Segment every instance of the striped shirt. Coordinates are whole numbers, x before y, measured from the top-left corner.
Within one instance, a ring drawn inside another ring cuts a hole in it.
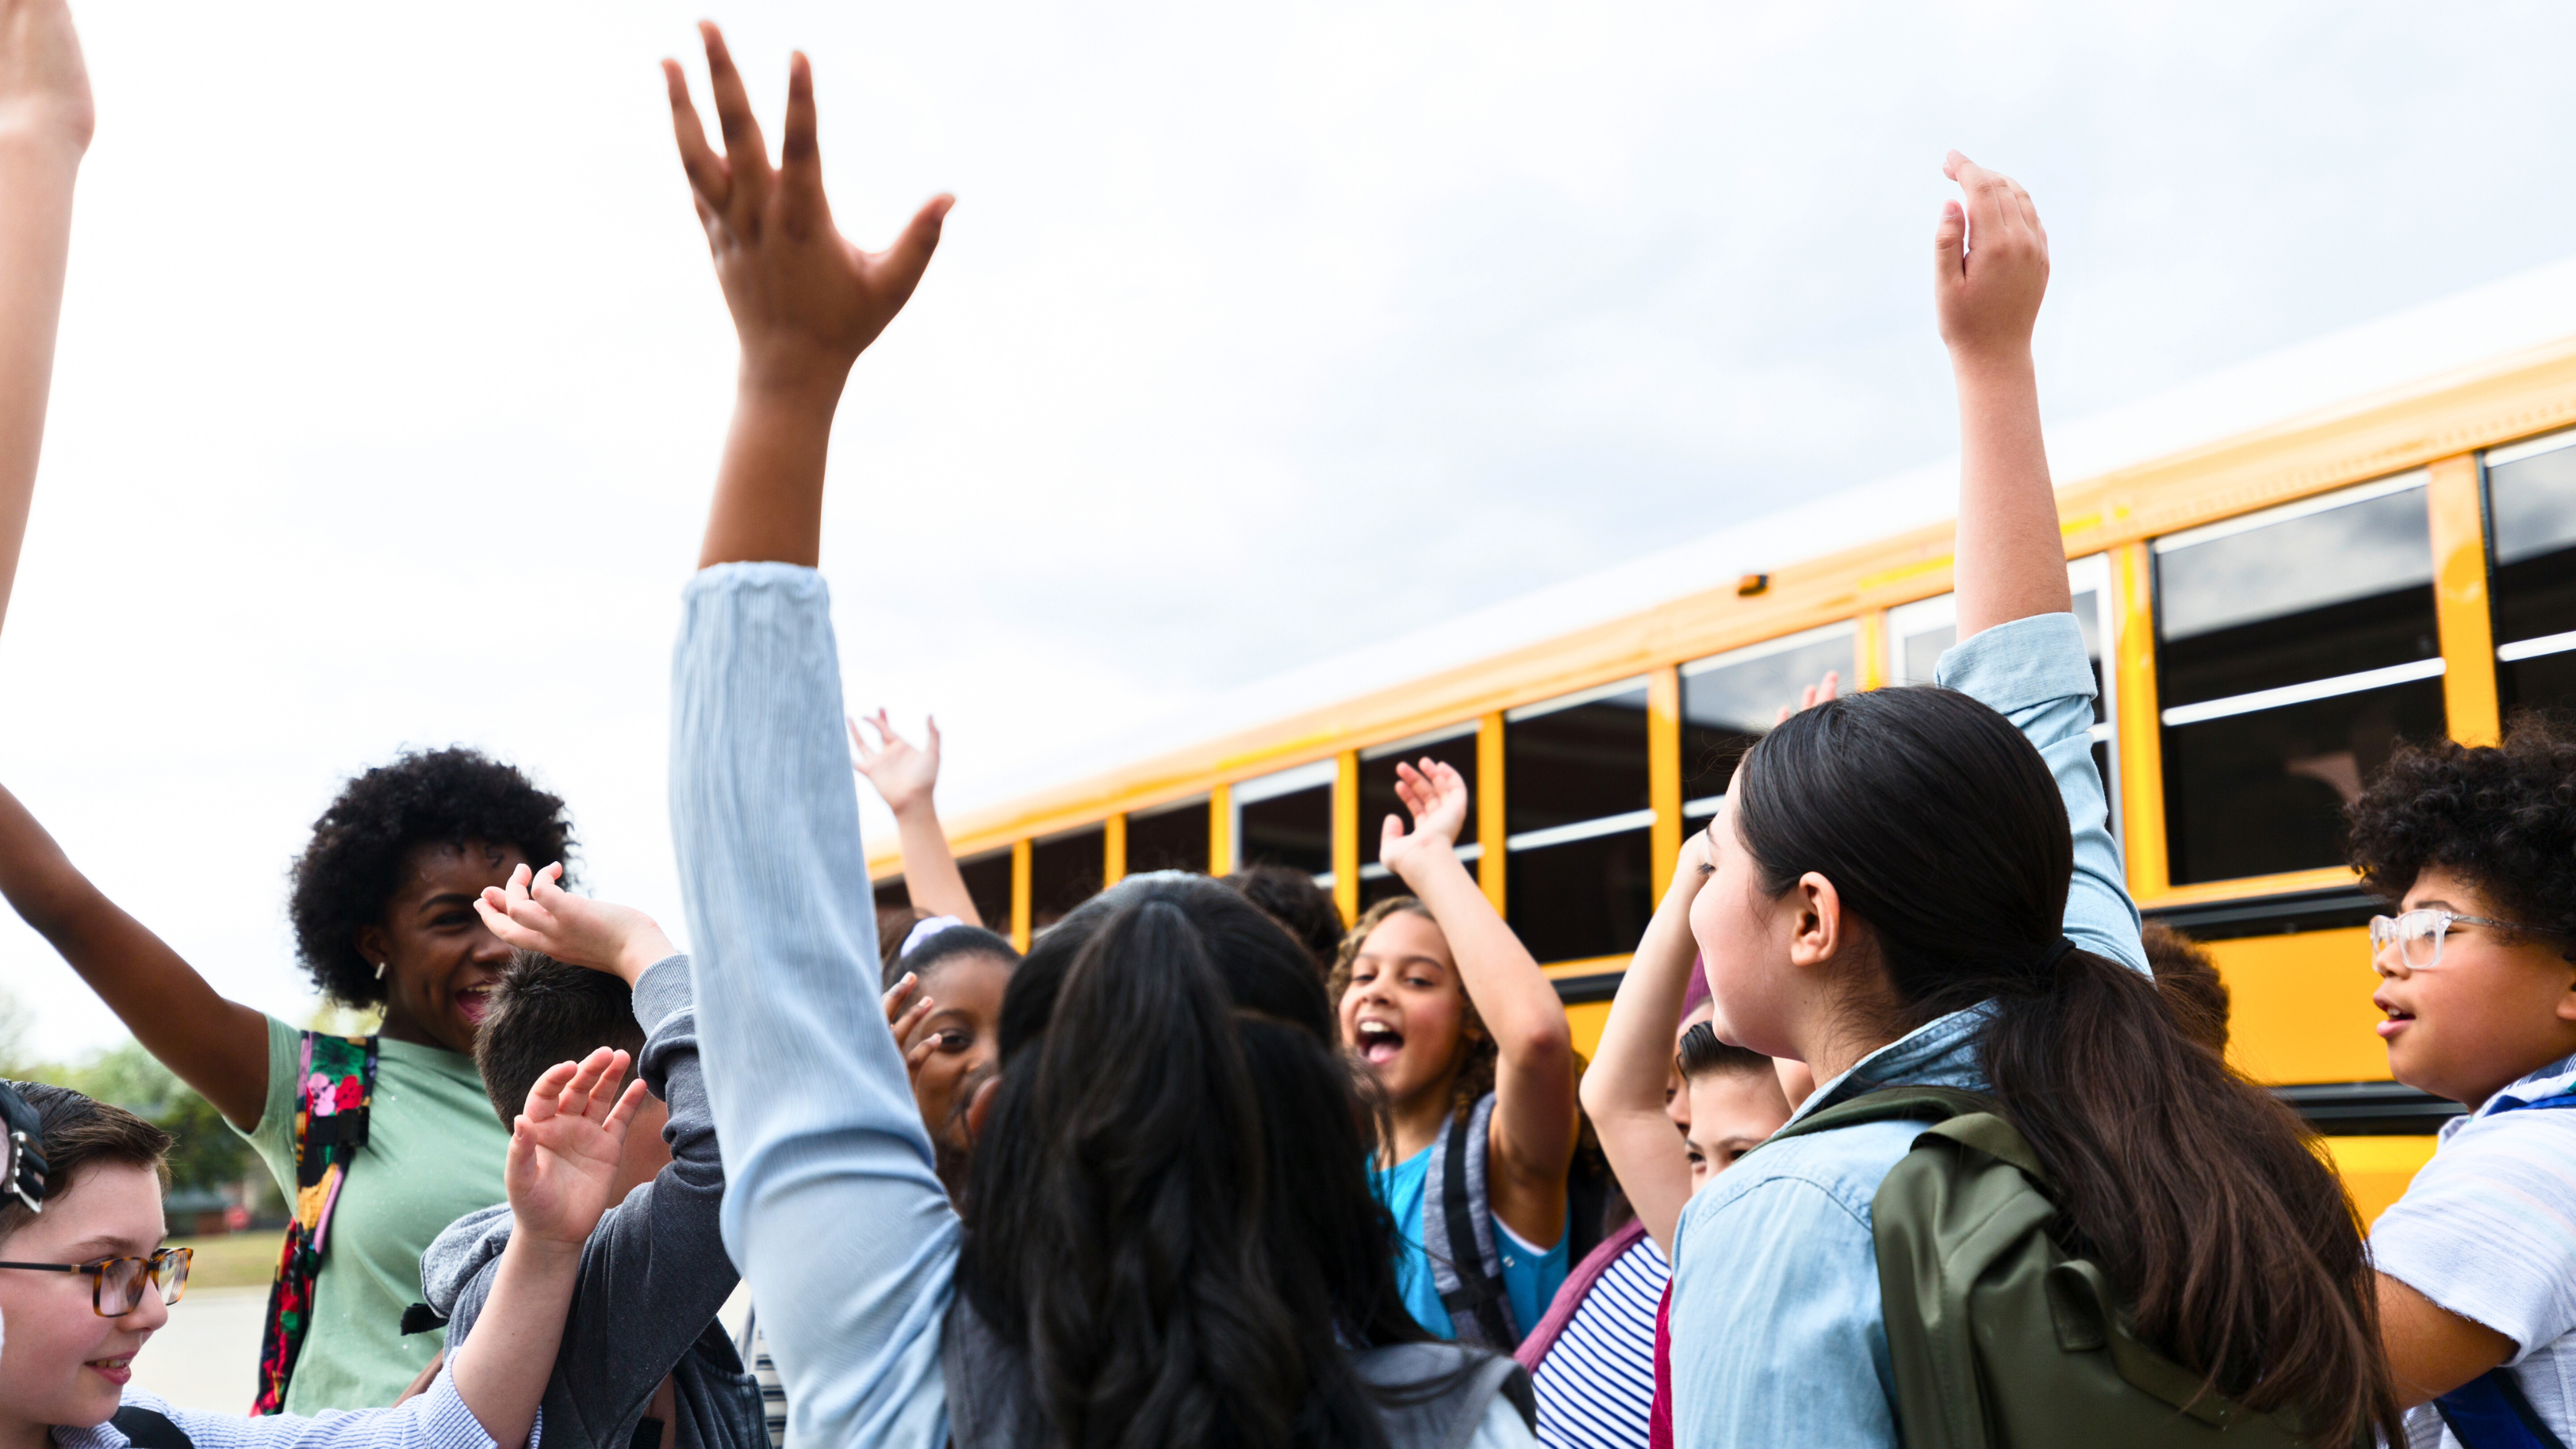
[[[2437,1152],[2400,1199],[2373,1224],[2369,1245],[2375,1266],[2450,1312],[2478,1322],[2513,1340],[2516,1349],[2506,1362],[2538,1415],[2563,1442],[2576,1441],[2576,1110],[2511,1110],[2514,1104],[2536,1102],[2576,1089],[2576,1056],[2545,1066],[2510,1085],[2471,1115],[2446,1122]],[[2408,1412],[2409,1443],[2416,1449],[2458,1446],[2430,1404]]]
[[[1533,1374],[1538,1408],[1537,1434],[1541,1444],[1558,1449],[1645,1449],[1655,1381],[1654,1343],[1658,1306],[1670,1277],[1670,1265],[1651,1237],[1641,1236],[1602,1271]]]
[[[324,1412],[310,1417],[297,1415],[249,1416],[178,1408],[151,1394],[129,1389],[121,1395],[121,1407],[147,1409],[168,1419],[200,1449],[495,1449],[494,1443],[461,1400],[450,1371],[444,1368],[427,1391],[394,1407]],[[127,1449],[132,1441],[111,1422],[83,1428],[54,1427],[50,1433],[59,1449]],[[530,1432],[525,1449],[540,1449],[542,1414]]]

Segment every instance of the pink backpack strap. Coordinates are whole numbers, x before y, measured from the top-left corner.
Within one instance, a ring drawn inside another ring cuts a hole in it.
[[[1670,1365],[1672,1284],[1668,1282],[1658,1308],[1654,1345],[1655,1382],[1649,1420],[1649,1449],[1675,1449],[1674,1402]]]
[[[1538,1324],[1523,1339],[1513,1356],[1534,1374],[1562,1331],[1609,1266],[1646,1234],[1642,1222],[1634,1220],[1606,1238],[1571,1271]]]

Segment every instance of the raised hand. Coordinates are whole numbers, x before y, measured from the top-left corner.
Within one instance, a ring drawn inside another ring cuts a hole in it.
[[[94,124],[94,108],[82,50],[65,0],[0,0],[0,134],[39,138],[79,154],[89,144]]]
[[[565,868],[558,862],[534,873],[524,864],[514,870],[505,887],[486,887],[473,905],[488,928],[507,945],[618,976],[632,986],[651,966],[677,953],[666,935],[650,917],[633,908],[571,894],[559,886]]]
[[[821,177],[811,66],[801,51],[791,58],[782,148],[774,168],[742,82],[716,25],[700,23],[724,153],[710,147],[678,62],[663,61],[679,152],[739,336],[745,383],[803,389],[826,384],[835,395],[851,364],[898,313],[924,274],[953,198],[938,195],[923,207],[889,249],[868,253],[847,242],[834,225]]]
[[[2028,193],[2009,177],[1976,165],[1954,150],[1947,155],[1943,173],[1962,188],[1966,203],[1946,202],[1936,229],[1936,306],[1942,338],[1955,355],[1992,355],[2001,361],[2026,356],[2049,275],[2048,241]]]
[[[1784,705],[1779,709],[1776,722],[1785,723],[1793,714],[1837,698],[1839,682],[1839,671],[1829,670],[1816,685],[1808,686],[1803,690],[1800,703],[1795,706]]]
[[[1403,821],[1392,813],[1384,819],[1381,837],[1381,863],[1401,876],[1410,868],[1438,855],[1450,855],[1465,823],[1469,792],[1460,773],[1452,766],[1425,756],[1419,766],[1398,762],[1396,792],[1412,818],[1412,830],[1408,834]]]
[[[894,730],[886,711],[881,708],[872,718],[847,720],[854,753],[853,769],[868,780],[899,820],[909,813],[931,809],[940,761],[940,735],[934,717],[925,717],[926,746],[916,747]],[[871,747],[861,729],[863,725],[879,737],[878,746]]]
[[[903,1055],[908,1074],[915,1079],[939,1044],[935,1035],[913,1040],[922,1023],[936,1007],[936,1001],[925,993],[917,1001],[911,1000],[919,989],[918,976],[908,972],[883,994],[882,1003],[893,1039]]]
[[[579,1249],[612,1201],[625,1134],[646,1090],[640,1077],[620,1091],[632,1058],[625,1051],[600,1048],[579,1064],[566,1062],[549,1069],[531,1088],[522,1113],[515,1120],[505,1166],[505,1185],[515,1221],[514,1233],[552,1247]]]

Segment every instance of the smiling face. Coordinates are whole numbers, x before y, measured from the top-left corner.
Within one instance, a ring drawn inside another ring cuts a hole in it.
[[[427,843],[412,849],[379,921],[359,931],[355,945],[367,961],[383,963],[386,998],[384,1034],[395,1039],[469,1054],[492,987],[511,951],[483,925],[471,905],[485,886],[505,886],[514,868],[529,863],[518,847],[469,840],[461,845]]]
[[[103,1423],[117,1411],[121,1389],[131,1378],[131,1361],[171,1312],[156,1293],[146,1290],[138,1308],[120,1318],[101,1317],[92,1306],[93,1279],[89,1274],[0,1270],[0,1316],[7,1323],[5,1344],[0,1349],[0,1443],[35,1438],[25,1432],[30,1425],[88,1427]],[[43,1213],[0,1242],[0,1260],[84,1264],[114,1256],[149,1256],[165,1236],[159,1180],[149,1167],[102,1163],[83,1169],[67,1191],[50,1198]]]
[[[1361,943],[1351,962],[1349,985],[1338,1005],[1340,1035],[1376,1078],[1389,1103],[1399,1111],[1433,1093],[1445,1097],[1458,1070],[1470,1027],[1466,1018],[1467,1004],[1445,936],[1428,916],[1401,909],[1385,917]]]
[[[2490,927],[2454,921],[2446,933],[2435,965],[2409,969],[2394,942],[2373,960],[2382,980],[2372,999],[2385,1016],[2378,1029],[2388,1048],[2391,1073],[2399,1082],[2475,1108],[2512,1081],[2576,1051],[2576,964],[2565,959],[2566,942],[2552,936],[2515,937]],[[2513,919],[2460,876],[2439,867],[2427,867],[2414,881],[2397,909],[2437,908],[2499,920]]]
[[[962,1082],[998,1058],[998,1018],[1012,971],[1011,963],[985,955],[959,955],[940,960],[919,988],[935,1002],[935,1008],[905,1045],[908,1050],[928,1037],[936,1042],[913,1082],[916,1104],[934,1140],[960,1140],[962,1125],[954,1121]]]

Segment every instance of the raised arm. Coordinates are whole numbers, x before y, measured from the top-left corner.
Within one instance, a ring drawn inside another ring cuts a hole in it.
[[[1430,911],[1447,940],[1466,994],[1498,1050],[1490,1159],[1500,1167],[1489,1187],[1492,1208],[1523,1240],[1553,1245],[1564,1227],[1566,1177],[1577,1133],[1576,1084],[1571,1037],[1561,1000],[1533,958],[1458,860],[1453,844],[1464,823],[1469,791],[1456,768],[1425,757],[1420,768],[1399,762],[1397,788],[1415,826],[1409,834],[1398,817],[1388,815],[1382,828],[1381,859]]]
[[[2042,440],[2030,339],[2048,276],[2047,241],[2031,200],[2019,185],[1952,152],[1943,169],[1962,187],[1967,204],[1949,203],[1937,228],[1935,293],[1941,333],[1951,353],[1961,410],[1962,464],[1955,575],[1959,644],[1942,657],[1939,679],[2005,713],[2040,752],[2061,790],[2072,834],[2074,871],[2064,917],[2064,932],[2088,949],[2146,971],[2137,909],[2129,896],[2117,843],[2109,832],[2105,785],[2091,754],[2094,684],[2072,608],[2062,537]]]
[[[1690,1160],[1665,1103],[1684,997],[1695,950],[1688,913],[1708,875],[1708,841],[1704,832],[1693,832],[1687,839],[1665,895],[1619,985],[1595,1055],[1582,1080],[1580,1095],[1611,1166],[1637,1217],[1660,1248],[1670,1256],[1679,1215],[1691,1196]]]
[[[824,441],[849,364],[909,295],[935,243],[946,198],[927,206],[891,251],[871,257],[841,241],[823,204],[810,77],[802,55],[792,62],[784,166],[772,172],[720,34],[703,30],[727,156],[709,150],[676,65],[666,66],[680,147],[742,345],[741,390],[706,535],[705,568],[687,587],[674,661],[671,796],[674,839],[690,926],[702,1064],[728,1179],[721,1215],[725,1246],[749,1284],[789,1393],[792,1438],[817,1445],[942,1443],[947,1436],[940,1349],[960,1235],[880,1000],[873,906],[843,733],[845,718],[827,591],[815,573]]]
[[[217,1108],[227,1120],[246,1131],[259,1123],[267,1097],[269,1055],[267,1019],[257,1010],[226,999],[168,945],[101,893],[78,869],[13,794],[0,787],[0,890],[20,916],[55,948],[152,1055]]]
[[[781,152],[773,168],[746,92],[715,25],[701,24],[725,150],[721,156],[709,145],[677,61],[663,62],[679,150],[741,346],[736,411],[723,454],[699,566],[729,562],[771,561],[817,566],[825,458],[832,419],[851,366],[908,300],[929,262],[953,198],[933,197],[886,252],[864,253],[837,232],[822,185],[810,65],[801,51],[792,57]]]
[[[93,105],[79,41],[64,0],[8,0],[0,5],[0,620],[4,620],[29,514],[43,435],[65,273],[76,172],[92,135]]]
[[[855,771],[869,780],[896,818],[906,892],[911,906],[929,916],[952,916],[974,926],[984,925],[960,873],[937,815],[934,794],[941,756],[941,741],[935,718],[925,718],[926,746],[916,748],[893,728],[886,711],[881,708],[871,720],[848,720]],[[862,728],[875,731],[879,743],[871,747]]]
[[[1951,355],[1961,412],[1961,486],[1955,569],[1958,638],[1965,639],[1998,624],[2036,614],[2072,612],[2065,559],[2042,433],[2030,342],[2049,273],[2046,235],[2027,192],[2009,178],[1976,165],[1954,150],[1943,171],[1962,188],[1966,203],[1948,202],[1936,230],[1936,304],[1941,334]]]

